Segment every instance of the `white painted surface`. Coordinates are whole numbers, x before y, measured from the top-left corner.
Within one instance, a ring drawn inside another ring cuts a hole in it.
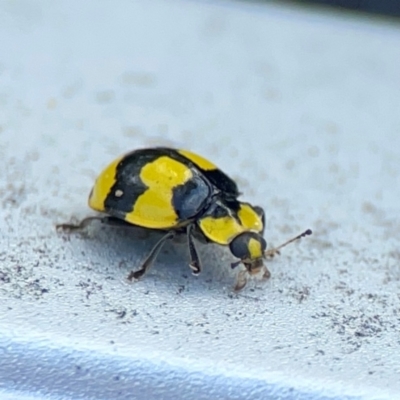
[[[10,1],[0,3],[0,154],[3,168],[0,177],[0,389],[56,398],[243,398],[320,399],[333,397],[400,398],[400,336],[399,332],[400,228],[400,31],[399,26],[266,5],[145,0],[112,2],[82,2]],[[254,283],[238,296],[230,292],[234,277],[228,268],[232,259],[226,249],[213,246],[200,247],[205,271],[198,279],[190,275],[185,244],[166,247],[155,267],[144,280],[131,286],[124,280],[129,270],[139,264],[159,236],[92,226],[86,236],[56,234],[54,224],[90,214],[85,202],[95,176],[105,164],[128,149],[157,144],[170,144],[191,149],[205,155],[238,180],[246,199],[267,209],[267,242],[276,244],[310,226],[315,236],[282,251],[282,256],[269,264],[273,276],[267,284]]]

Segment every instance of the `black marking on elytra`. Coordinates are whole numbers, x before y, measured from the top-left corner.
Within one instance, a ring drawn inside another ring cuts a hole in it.
[[[145,165],[157,159],[161,155],[152,149],[144,150],[140,150],[129,153],[122,159],[116,168],[115,184],[111,187],[110,191],[105,200],[105,211],[114,216],[124,219],[125,215],[133,210],[133,208],[137,200],[148,188],[142,181],[140,178],[140,172]],[[118,190],[122,191],[122,196],[115,196]]]
[[[197,171],[191,171],[195,174],[192,178],[183,184],[176,187],[173,190],[172,204],[177,214],[180,221],[188,220],[194,218],[203,212],[208,206],[211,200],[211,188],[208,181],[204,180],[201,175],[194,173]]]
[[[188,158],[178,152],[178,150],[164,147],[158,147],[153,150],[160,150],[164,152],[164,154],[190,167],[198,170],[201,174],[205,176],[208,181],[220,192],[220,198],[228,200],[233,200],[237,198],[240,194],[236,183],[228,176],[224,172],[219,169],[209,170],[205,170]]]

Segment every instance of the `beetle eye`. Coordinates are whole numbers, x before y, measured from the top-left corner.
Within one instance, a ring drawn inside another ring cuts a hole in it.
[[[241,259],[247,259],[249,254],[248,250],[246,237],[242,234],[232,240],[229,246],[230,248],[231,253],[237,258]]]
[[[260,235],[254,232],[244,232],[233,239],[229,245],[231,253],[236,257],[242,260],[252,260],[263,257],[264,252],[266,248],[266,242],[264,238]]]

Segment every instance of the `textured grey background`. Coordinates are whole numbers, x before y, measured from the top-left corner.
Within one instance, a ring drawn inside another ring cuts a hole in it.
[[[398,26],[268,5],[145,0],[112,2],[83,2],[9,1],[0,3],[0,205],[0,390],[59,398],[242,398],[321,399],[350,397],[400,399],[399,289],[400,271],[400,184],[400,30]],[[228,267],[232,259],[227,250],[216,246],[200,246],[205,272],[195,279],[187,268],[187,247],[182,243],[166,246],[153,270],[140,283],[128,284],[125,279],[129,269],[139,264],[160,235],[92,226],[85,236],[56,234],[54,224],[90,215],[85,201],[97,172],[116,156],[136,147],[167,143],[203,153],[238,180],[246,200],[265,207],[267,214],[266,240],[274,245],[310,226],[316,234],[284,250],[281,257],[271,262],[272,279],[266,283],[253,282],[239,295],[231,293],[234,277]]]

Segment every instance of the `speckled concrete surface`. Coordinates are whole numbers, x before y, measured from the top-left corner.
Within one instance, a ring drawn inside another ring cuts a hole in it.
[[[29,2],[21,1],[0,2],[0,154],[2,162],[0,181],[0,390],[47,398],[201,398],[257,399],[400,398],[400,263],[400,149],[400,27],[379,21],[359,20],[267,5],[173,1],[121,1],[116,8],[109,2]],[[225,249],[215,246],[199,246],[205,272],[196,279],[189,271],[185,244],[167,245],[153,269],[144,280],[131,285],[124,280],[129,270],[141,261],[159,236],[135,229],[127,231],[93,225],[84,235],[56,234],[54,224],[91,214],[85,203],[94,178],[103,166],[126,150],[156,144],[170,144],[191,149],[207,156],[239,181],[245,199],[265,207],[267,214],[267,241],[274,245],[310,226],[315,235],[287,248],[269,264],[273,276],[267,283],[253,282],[240,295],[232,292],[234,277],[228,266],[233,259]]]

